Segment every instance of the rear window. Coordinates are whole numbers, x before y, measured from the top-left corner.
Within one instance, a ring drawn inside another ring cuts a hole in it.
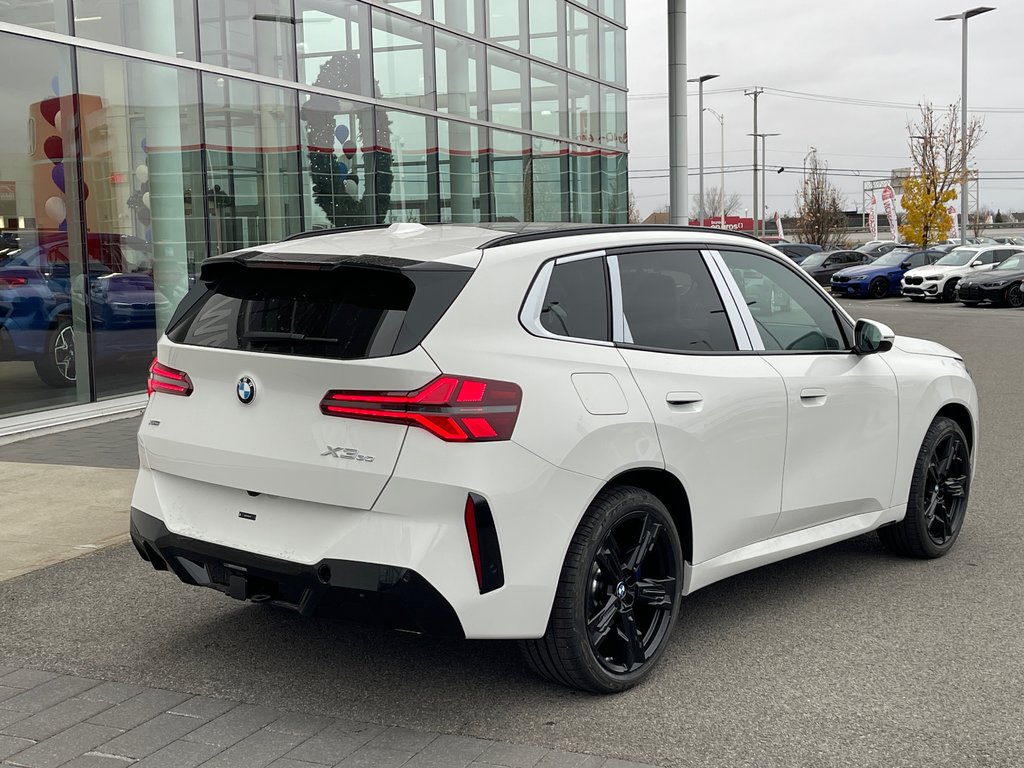
[[[206,284],[206,291],[183,313],[179,310],[168,331],[168,337],[177,343],[249,352],[337,359],[358,359],[403,354],[418,345],[455,299],[473,272],[467,269],[413,270],[405,271],[342,267],[330,271],[287,269],[266,269],[241,266]]]

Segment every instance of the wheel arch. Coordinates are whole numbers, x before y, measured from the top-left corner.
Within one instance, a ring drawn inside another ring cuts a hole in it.
[[[945,404],[937,413],[935,418],[944,417],[949,418],[958,424],[967,439],[969,449],[973,455],[975,440],[975,433],[973,420],[969,409],[961,403],[955,402]]]
[[[635,468],[620,473],[606,482],[600,491],[612,486],[632,486],[645,490],[658,498],[667,508],[675,524],[680,537],[684,560],[692,563],[693,555],[693,535],[691,509],[687,493],[680,480],[673,473],[661,468]]]

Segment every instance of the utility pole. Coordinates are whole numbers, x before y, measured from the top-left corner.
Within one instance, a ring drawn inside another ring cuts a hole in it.
[[[687,168],[687,119],[686,34],[686,0],[668,0],[669,99],[670,217],[673,224],[688,224]]]
[[[753,96],[753,211],[754,215],[753,226],[753,233],[756,237],[758,233],[758,214],[759,210],[758,199],[758,132],[757,115],[758,97],[763,92],[763,88],[755,87],[754,89],[744,92],[746,96]]]

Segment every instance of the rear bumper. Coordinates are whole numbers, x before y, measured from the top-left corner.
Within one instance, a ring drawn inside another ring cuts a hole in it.
[[[252,553],[172,533],[159,519],[132,507],[130,521],[131,538],[141,557],[158,570],[171,570],[183,583],[215,589],[237,599],[286,605],[307,615],[320,607],[329,607],[357,619],[440,636],[466,637],[462,626],[453,608],[433,586],[414,570],[358,561],[327,559],[308,565]]]

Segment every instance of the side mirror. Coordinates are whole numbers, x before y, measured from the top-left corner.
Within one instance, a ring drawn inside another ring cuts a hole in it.
[[[905,261],[900,264],[902,270],[907,270],[911,268],[911,262],[909,261]]]
[[[886,352],[892,348],[895,337],[894,331],[886,325],[869,320],[861,319],[856,322],[854,336],[854,351],[860,355]]]

